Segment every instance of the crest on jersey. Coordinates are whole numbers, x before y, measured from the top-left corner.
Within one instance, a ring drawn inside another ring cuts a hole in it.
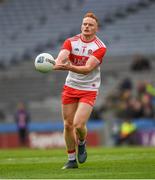
[[[88,51],[88,55],[91,55],[93,52],[90,48]]]
[[[88,46],[82,46],[82,53],[83,55],[85,51],[87,47]]]

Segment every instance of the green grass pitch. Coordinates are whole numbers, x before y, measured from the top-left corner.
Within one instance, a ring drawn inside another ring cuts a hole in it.
[[[122,179],[137,179],[141,178],[146,179],[155,179],[155,148],[141,147],[133,147],[111,148],[88,148],[88,158],[86,163],[80,164],[78,169],[62,170],[61,168],[68,158],[65,154],[65,149],[50,149],[46,150],[28,149],[4,150],[0,150],[0,179],[12,178],[19,179],[26,179],[30,178],[32,179],[36,178],[43,179],[47,178],[54,179],[116,179],[114,178]]]

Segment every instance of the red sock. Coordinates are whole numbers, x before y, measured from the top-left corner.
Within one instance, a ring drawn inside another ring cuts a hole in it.
[[[74,150],[70,150],[66,151],[68,152],[68,157],[69,161],[72,161],[76,159],[76,153],[75,148]]]

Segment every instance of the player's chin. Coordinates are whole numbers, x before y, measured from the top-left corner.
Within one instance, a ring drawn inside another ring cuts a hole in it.
[[[90,32],[84,32],[83,35],[88,36],[92,35],[91,34]]]

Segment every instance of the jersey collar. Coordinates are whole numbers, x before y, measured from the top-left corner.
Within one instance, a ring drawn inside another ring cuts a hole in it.
[[[96,38],[96,35],[92,40],[88,41],[83,40],[81,35],[80,33],[80,38],[82,42],[87,43],[93,42]]]

